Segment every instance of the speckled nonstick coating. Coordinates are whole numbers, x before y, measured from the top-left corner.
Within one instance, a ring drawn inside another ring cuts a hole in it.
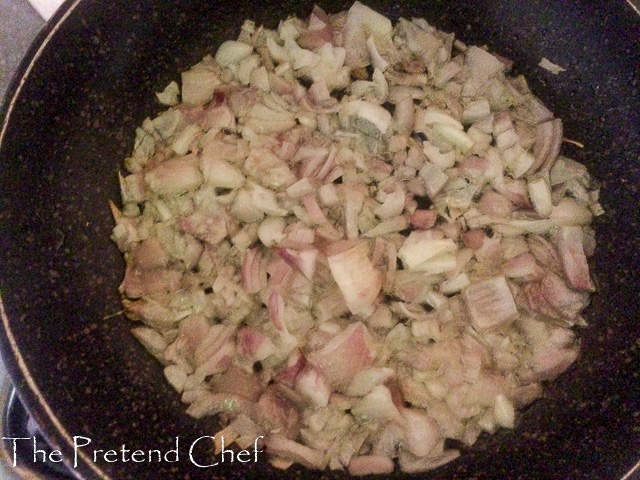
[[[66,437],[77,435],[92,438],[94,448],[170,449],[180,436],[179,463],[81,462],[78,469],[85,478],[100,478],[96,466],[112,479],[287,478],[344,478],[344,473],[313,473],[297,467],[285,472],[272,470],[265,462],[250,465],[228,464],[200,470],[189,462],[187,448],[194,438],[215,432],[210,421],[195,421],[187,417],[177,395],[164,383],[160,368],[129,334],[130,323],[122,317],[102,318],[121,309],[117,288],[123,273],[123,260],[109,238],[112,225],[107,199],[118,199],[117,170],[132,147],[134,128],[159,109],[153,94],[206,53],[213,53],[222,40],[236,36],[244,17],[275,27],[277,20],[291,13],[309,14],[310,2],[260,2],[84,0],[76,4],[67,2],[33,45],[6,97],[0,152],[0,283],[6,316],[0,339],[3,355],[20,394],[55,446],[71,455]],[[564,153],[585,163],[602,184],[602,204],[607,213],[596,221],[598,245],[594,268],[599,290],[586,314],[591,326],[583,331],[583,354],[575,366],[546,390],[546,395],[520,416],[515,429],[484,437],[458,460],[422,478],[619,479],[640,457],[640,370],[639,275],[640,95],[638,91],[640,56],[640,19],[624,1],[434,0],[430,2],[369,2],[372,6],[396,20],[399,16],[421,16],[469,43],[488,45],[492,50],[515,60],[517,70],[526,74],[532,88],[565,123],[565,136],[585,143],[583,150],[565,144]],[[536,66],[543,55],[568,70],[556,76]],[[319,2],[333,13],[346,7],[339,2]]]

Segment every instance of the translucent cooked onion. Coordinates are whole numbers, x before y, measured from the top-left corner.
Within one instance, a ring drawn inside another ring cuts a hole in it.
[[[420,19],[391,21],[358,1],[347,11],[329,15],[316,5],[307,19],[289,17],[273,31],[246,20],[237,39],[228,40],[156,96],[167,109],[137,129],[134,148],[121,176],[122,208],[111,205],[116,225],[111,236],[124,254],[127,265],[120,292],[136,338],[163,366],[166,380],[179,393],[191,417],[218,416],[223,430],[210,433],[244,449],[262,436],[272,466],[285,469],[296,462],[310,469],[341,469],[353,475],[388,474],[398,465],[406,473],[423,472],[457,459],[459,450],[445,448],[447,438],[471,446],[481,433],[517,427],[519,410],[542,395],[542,382],[555,379],[578,358],[579,342],[572,327],[586,324],[581,315],[595,289],[587,260],[594,254],[593,217],[602,213],[596,187],[581,164],[560,155],[562,124],[527,88],[525,79],[508,75],[512,62],[478,47],[464,45]]]

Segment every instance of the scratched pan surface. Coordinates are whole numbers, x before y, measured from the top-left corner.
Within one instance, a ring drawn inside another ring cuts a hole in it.
[[[117,288],[124,268],[120,254],[108,238],[112,224],[106,200],[118,198],[117,169],[132,147],[134,129],[143,118],[158,111],[153,94],[206,53],[213,53],[222,40],[236,36],[244,17],[272,26],[289,14],[308,15],[312,4],[298,1],[261,2],[85,0],[66,4],[34,43],[5,100],[0,153],[0,282],[3,305],[2,352],[20,394],[53,443],[73,461],[69,440],[74,435],[92,439],[91,448],[172,449],[179,436],[179,462],[97,462],[80,458],[77,472],[85,478],[137,479],[181,478],[344,478],[344,473],[311,473],[299,468],[276,472],[265,463],[197,468],[188,459],[188,447],[195,438],[214,432],[211,422],[187,419],[178,398],[163,381],[160,368],[129,335],[129,323],[121,317],[102,318],[120,309]],[[521,416],[515,430],[484,438],[454,462],[423,478],[619,479],[640,457],[640,355],[638,226],[640,171],[639,99],[640,18],[624,1],[434,0],[430,2],[370,2],[373,7],[395,19],[402,16],[423,16],[444,30],[455,31],[466,43],[487,44],[491,49],[515,60],[516,69],[529,77],[531,87],[565,122],[565,136],[584,142],[584,150],[565,145],[564,153],[586,163],[602,184],[602,203],[607,214],[597,221],[598,248],[594,269],[599,289],[587,314],[591,326],[584,331],[583,353],[578,363]],[[536,66],[544,55],[568,70],[557,77]],[[319,2],[333,13],[348,6],[339,2]],[[206,452],[197,451],[195,459],[204,462]]]

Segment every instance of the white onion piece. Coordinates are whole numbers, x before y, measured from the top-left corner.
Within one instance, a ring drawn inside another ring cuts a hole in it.
[[[344,38],[343,42],[346,49],[346,55],[345,64],[351,67],[364,67],[370,64],[369,55],[366,44],[367,38],[372,37],[377,40],[387,38],[391,39],[392,25],[390,20],[377,12],[357,1],[356,1],[348,11],[343,33]]]
[[[175,158],[162,163],[147,172],[144,177],[145,183],[152,191],[160,195],[177,195],[197,188],[203,181],[203,177],[198,166],[198,159],[194,156],[190,155],[188,156]]]
[[[246,179],[244,174],[236,167],[223,160],[214,158],[203,154],[200,159],[200,166],[206,183],[214,187],[234,189],[242,186]]]
[[[261,103],[257,103],[252,106],[247,115],[247,127],[249,127],[258,134],[266,135],[279,133],[287,131],[294,127],[297,123],[295,117],[292,113],[282,109],[277,109],[271,108]]]
[[[423,180],[426,193],[430,198],[435,198],[445,185],[449,178],[439,166],[426,162],[420,170],[420,176]]]
[[[316,248],[308,248],[301,250],[296,250],[285,248],[279,248],[274,251],[289,263],[296,268],[309,280],[313,277],[315,271],[318,252]]]
[[[370,36],[366,42],[367,48],[371,62],[375,69],[377,69],[383,72],[388,68],[389,64],[380,54],[375,43],[374,37]]]
[[[305,196],[314,192],[314,187],[310,180],[306,177],[301,179],[289,186],[286,190],[288,196],[292,198],[301,198]]]
[[[150,353],[162,363],[165,362],[163,353],[167,347],[167,343],[162,335],[159,334],[156,330],[146,327],[136,327],[131,330],[133,334],[136,338],[146,349]]]
[[[504,277],[496,277],[490,279],[475,283],[466,288],[463,292],[463,297],[472,319],[475,328],[480,332],[484,332],[493,330],[507,326],[517,318],[518,312],[510,289]]]
[[[201,129],[198,125],[192,124],[185,127],[174,139],[171,145],[171,147],[177,155],[184,155],[190,151],[192,142],[193,142],[197,135],[201,133]]]
[[[296,379],[296,389],[304,395],[310,402],[316,408],[326,407],[328,403],[331,392],[331,389],[327,383],[323,374],[315,368],[307,368],[300,373]]]
[[[212,99],[216,87],[221,83],[218,75],[216,72],[203,68],[193,68],[182,73],[181,78],[181,96],[182,102],[186,105],[193,106],[206,104]]]
[[[458,148],[462,152],[464,153],[470,150],[473,146],[475,142],[467,133],[453,125],[444,123],[434,123],[432,126],[434,132],[440,135],[442,139]]]
[[[415,110],[412,98],[408,96],[396,103],[393,118],[392,125],[395,131],[405,134],[409,134],[414,130],[415,120]]]
[[[429,457],[417,458],[410,454],[406,454],[402,455],[403,450],[399,456],[399,463],[402,471],[406,473],[417,473],[435,469],[454,460],[460,456],[460,452],[457,450],[446,450],[440,455],[433,457]]]
[[[419,109],[416,115],[416,121],[415,130],[424,132],[427,126],[432,126],[437,123],[438,124],[447,125],[458,130],[463,130],[463,125],[446,111],[434,106],[430,106],[426,108],[428,109],[420,110]]]
[[[438,442],[442,440],[442,436],[439,428],[436,422],[426,414],[416,409],[409,408],[402,411],[402,415],[404,420],[404,436],[405,440],[403,446],[413,454],[418,457],[426,457],[433,451]]]
[[[351,411],[354,416],[364,422],[368,422],[376,420],[381,422],[394,421],[399,423],[403,421],[402,415],[398,409],[394,404],[389,389],[383,385],[377,385],[366,395],[360,400],[353,405]]]
[[[237,41],[229,40],[222,43],[215,54],[215,59],[219,65],[224,67],[239,63],[242,60],[252,54],[253,47],[243,42]]]
[[[397,216],[401,214],[405,205],[405,193],[401,190],[396,190],[386,196],[382,205],[376,208],[374,212],[380,219],[385,219]]]
[[[365,455],[361,455],[352,458],[349,463],[348,468],[349,475],[357,476],[372,475],[391,474],[394,469],[394,464],[391,458],[383,456]]]
[[[587,291],[594,291],[595,287],[591,279],[589,272],[589,268],[583,245],[584,235],[581,228],[577,226],[560,226],[552,238],[553,243],[556,245],[562,262],[564,272],[570,286],[576,290]]]
[[[309,361],[321,370],[333,388],[345,389],[357,374],[371,365],[375,357],[375,352],[371,343],[371,339],[365,325],[360,322],[355,322],[344,330],[333,337],[321,350],[312,352],[308,357]]]
[[[449,280],[445,281],[440,284],[440,292],[446,295],[450,295],[461,291],[470,285],[470,281],[468,276],[466,273],[462,273],[457,276]]]
[[[281,217],[267,217],[259,225],[257,233],[260,240],[266,247],[271,247],[281,242],[285,237],[284,231],[286,226],[286,221]]]
[[[564,197],[558,204],[553,207],[549,218],[562,225],[587,225],[591,223],[593,219],[593,215],[588,208],[576,200],[569,197]]]
[[[388,110],[379,105],[363,100],[355,100],[345,104],[339,113],[342,124],[348,127],[350,118],[353,117],[366,121],[373,125],[382,134],[386,133],[391,123],[392,117]]]
[[[429,142],[424,142],[423,146],[423,150],[429,161],[436,165],[444,170],[452,167],[455,163],[455,151],[451,150],[451,151],[445,153],[441,153],[440,149]]]
[[[392,218],[384,219],[374,227],[371,229],[366,231],[363,235],[366,238],[372,238],[382,236],[390,233],[397,232],[401,231],[405,229],[410,225],[408,221],[403,215],[399,215]]]
[[[487,78],[503,71],[506,66],[493,55],[486,51],[476,46],[470,46],[465,53],[465,62],[472,76],[483,78]]]
[[[442,258],[443,255],[455,252],[457,249],[455,242],[449,239],[424,239],[414,242],[410,236],[403,244],[398,251],[398,256],[402,261],[404,267],[409,270],[418,271],[423,271],[427,268],[430,261],[438,258]],[[454,258],[454,268],[455,266],[455,256]]]
[[[162,92],[156,93],[158,100],[164,105],[170,106],[174,106],[179,103],[179,99],[180,89],[176,81],[172,81],[165,88]]]
[[[494,411],[494,416],[497,423],[501,426],[507,428],[514,428],[515,410],[513,405],[502,393],[495,398]]]
[[[250,84],[251,80],[251,76],[253,72],[260,66],[260,57],[256,54],[252,54],[239,61],[237,66],[236,73],[238,79],[241,85],[246,86]]]
[[[489,102],[485,99],[480,99],[469,103],[464,110],[462,116],[462,123],[466,125],[472,124],[482,120],[489,117],[491,113]]]
[[[369,248],[367,242],[361,242],[352,248],[343,252],[326,257],[333,277],[338,285],[348,307],[352,314],[357,314],[366,310],[372,305],[380,290],[382,282],[382,276],[380,271],[375,269],[368,257]]]
[[[249,194],[250,201],[253,207],[268,215],[279,216],[286,216],[289,212],[280,206],[274,192],[255,183],[248,181],[245,184],[244,190]]]
[[[240,189],[235,196],[230,211],[231,215],[236,219],[240,221],[249,223],[253,222],[260,221],[264,218],[264,213],[255,203],[250,192],[245,189]]]
[[[544,177],[540,177],[528,180],[528,188],[529,196],[534,207],[541,217],[547,217],[551,214],[553,207],[551,192],[551,188],[548,179]]]
[[[367,394],[376,386],[384,383],[395,375],[395,370],[391,368],[373,368],[364,370],[355,375],[345,392],[349,396],[363,396]]]

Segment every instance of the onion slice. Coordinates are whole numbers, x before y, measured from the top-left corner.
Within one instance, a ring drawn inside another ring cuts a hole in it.
[[[367,310],[374,302],[382,286],[382,273],[375,268],[368,257],[369,247],[367,242],[359,242],[356,246],[344,251],[327,257],[328,262],[331,273],[341,292],[348,307],[352,314],[358,314]]]

